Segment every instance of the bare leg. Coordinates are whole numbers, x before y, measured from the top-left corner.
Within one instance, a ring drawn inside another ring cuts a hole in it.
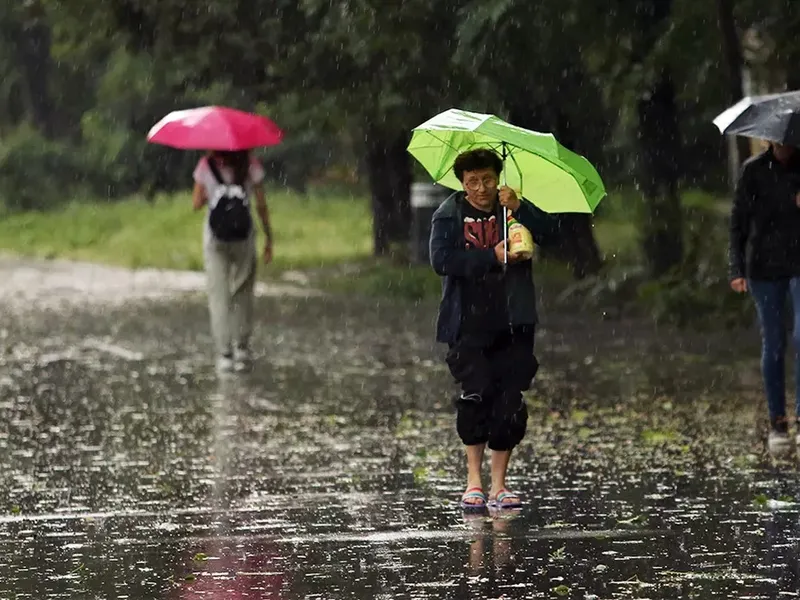
[[[466,446],[467,464],[468,475],[467,478],[467,489],[477,487],[482,489],[481,469],[485,446],[484,444]],[[473,503],[478,504],[478,499],[468,499],[466,503]]]
[[[498,493],[505,488],[505,479],[511,454],[511,450],[505,451],[499,451],[493,450],[491,457],[491,482],[490,497],[495,498]]]

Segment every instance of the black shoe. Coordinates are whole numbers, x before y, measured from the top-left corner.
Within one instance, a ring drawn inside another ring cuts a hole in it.
[[[779,434],[788,434],[788,423],[786,417],[778,417],[770,420],[770,431]]]

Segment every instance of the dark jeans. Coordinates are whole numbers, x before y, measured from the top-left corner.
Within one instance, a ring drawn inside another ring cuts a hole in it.
[[[761,366],[770,419],[773,423],[786,417],[785,378],[786,329],[785,324],[787,296],[791,297],[793,312],[793,343],[795,350],[796,403],[795,416],[800,416],[800,277],[775,280],[749,280],[748,284],[750,292],[755,302],[761,330],[762,342],[762,353]]]
[[[538,368],[538,362],[534,355],[534,327],[527,326],[491,333],[463,335],[456,343],[451,345],[446,360],[452,374],[463,390],[461,396],[456,402],[457,414],[457,431],[464,445],[474,445],[487,443],[490,449],[500,451],[511,450],[521,441],[525,433],[528,415],[522,392],[529,389]]]

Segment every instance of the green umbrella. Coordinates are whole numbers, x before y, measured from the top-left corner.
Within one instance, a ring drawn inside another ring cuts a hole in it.
[[[592,213],[606,193],[603,182],[594,167],[585,158],[561,146],[552,134],[535,132],[512,125],[492,115],[475,113],[457,109],[450,109],[432,118],[414,129],[408,150],[422,165],[436,182],[455,190],[463,189],[452,169],[455,158],[464,151],[479,148],[494,149],[504,160],[503,178],[505,183],[546,212],[555,213]]]

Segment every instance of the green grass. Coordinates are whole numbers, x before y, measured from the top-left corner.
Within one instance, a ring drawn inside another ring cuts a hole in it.
[[[46,258],[63,258],[107,263],[132,268],[152,267],[185,270],[202,270],[202,213],[192,212],[188,193],[161,197],[151,204],[140,198],[104,203],[75,202],[57,210],[3,215],[0,219],[0,251]],[[316,284],[330,289],[414,300],[436,297],[440,292],[440,280],[427,265],[409,267],[401,261],[371,259],[372,229],[369,202],[364,196],[323,191],[304,197],[284,191],[268,193],[268,199],[275,238],[273,266],[260,269],[262,276],[273,277],[289,269],[307,270],[324,269]],[[643,199],[634,189],[613,190],[601,205],[595,223],[595,236],[606,261],[619,264],[635,264],[639,259],[639,242],[636,221]],[[569,283],[570,276],[563,265],[539,261],[535,267],[536,277],[558,285]],[[691,191],[682,196],[687,207],[716,207],[723,213],[725,208],[717,198]]]
[[[0,221],[0,249],[18,254],[48,258],[63,258],[101,262],[134,268],[149,267],[196,270],[202,269],[202,214],[193,212],[188,194],[161,198],[150,204],[139,198],[110,203],[73,203],[59,210],[5,215]],[[365,258],[371,251],[371,218],[367,200],[344,196],[303,198],[289,193],[280,192],[267,195],[275,239],[273,271],[322,267]]]
[[[399,264],[387,259],[372,259],[363,261],[356,268],[344,273],[333,271],[322,278],[321,285],[332,291],[350,293],[355,292],[364,295],[377,297],[381,296],[410,301],[418,301],[438,297],[441,292],[441,279],[428,265],[411,265]]]

